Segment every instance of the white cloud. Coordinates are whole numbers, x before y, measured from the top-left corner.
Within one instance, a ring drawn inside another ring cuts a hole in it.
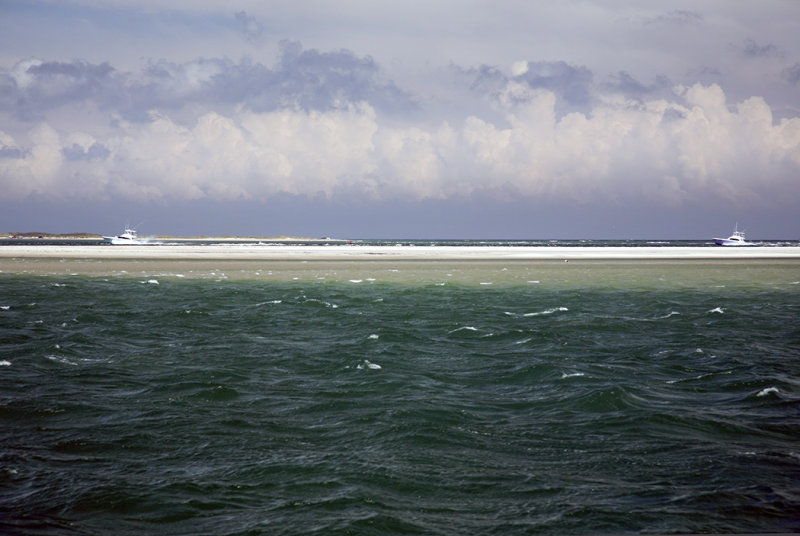
[[[0,176],[5,198],[21,200],[34,193],[51,198],[101,198],[110,196],[144,200],[177,200],[206,198],[220,200],[267,199],[281,192],[312,196],[323,193],[330,198],[355,195],[376,199],[441,199],[492,191],[587,204],[604,204],[639,199],[666,207],[691,201],[738,204],[788,204],[800,202],[800,119],[784,119],[776,123],[765,100],[754,96],[730,108],[721,87],[696,85],[683,90],[674,101],[657,100],[641,103],[613,97],[597,103],[588,115],[576,112],[557,117],[555,93],[543,90],[527,90],[523,98],[498,99],[505,121],[502,125],[472,115],[456,126],[445,123],[428,127],[383,120],[368,103],[357,103],[326,111],[287,109],[258,113],[243,109],[228,115],[206,111],[192,125],[183,125],[164,114],[153,113],[148,123],[120,123],[113,133],[61,132],[44,123],[28,131],[24,148],[8,134],[0,134]],[[78,148],[87,154],[93,146],[103,147],[90,158],[66,159],[63,151]],[[504,92],[518,97],[523,88],[511,81]]]
[[[29,133],[30,144],[28,148],[11,157],[0,158],[0,176],[4,192],[8,199],[20,199],[32,193],[37,193],[44,196],[61,197],[69,186],[68,181],[62,176],[63,166],[62,148],[59,135],[53,128],[46,124],[40,124],[33,128]],[[5,147],[17,147],[16,141],[8,135],[0,131],[0,142]]]

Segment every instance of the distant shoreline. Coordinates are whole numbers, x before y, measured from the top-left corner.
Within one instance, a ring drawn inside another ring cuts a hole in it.
[[[149,236],[141,236],[141,239],[156,240],[165,240],[183,242],[203,241],[220,242],[254,242],[273,241],[278,242],[282,241],[293,242],[348,242],[348,239],[337,239],[328,237],[320,238],[287,236],[283,235],[267,237],[247,236],[193,236],[187,237],[167,235],[151,235]],[[73,233],[61,234],[28,232],[12,233],[0,233],[0,239],[43,240],[88,241],[100,241],[104,240],[104,235],[89,233]]]

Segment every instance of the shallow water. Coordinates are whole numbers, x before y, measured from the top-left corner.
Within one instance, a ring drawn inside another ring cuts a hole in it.
[[[172,262],[121,271],[104,263],[108,273],[0,276],[0,532],[26,534],[546,534],[798,531],[800,502],[800,274],[793,263],[299,263],[182,265]]]

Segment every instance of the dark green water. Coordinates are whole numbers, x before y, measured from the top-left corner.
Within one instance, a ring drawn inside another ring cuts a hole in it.
[[[443,534],[584,534],[800,531],[800,272],[790,266],[730,267],[631,265],[579,268],[560,278],[553,269],[502,277],[485,269],[455,282],[422,277],[390,282],[362,273],[322,281],[306,268],[277,280],[182,278],[170,274],[114,277],[0,275],[0,534]]]

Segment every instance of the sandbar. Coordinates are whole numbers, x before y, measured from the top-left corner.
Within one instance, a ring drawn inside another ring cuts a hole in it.
[[[453,246],[347,245],[216,245],[147,245],[143,246],[79,245],[0,246],[0,279],[6,275],[76,276],[137,278],[142,282],[161,282],[184,279],[276,281],[309,283],[336,282],[351,285],[391,283],[443,285],[462,284],[490,288],[503,285],[536,285],[541,287],[603,285],[650,288],[657,286],[709,288],[721,285],[764,285],[790,289],[800,288],[800,247],[782,246],[736,248],[694,247]]]
[[[800,246],[711,247],[683,247],[679,246],[645,247],[588,246],[582,247],[548,246],[450,246],[370,245],[343,244],[339,245],[297,245],[215,244],[211,245],[127,245],[123,246],[101,245],[13,245],[0,247],[0,259],[28,258],[118,260],[140,259],[255,260],[336,261],[375,260],[379,259],[420,261],[427,260],[443,261],[448,260],[567,260],[717,260],[800,259]]]

